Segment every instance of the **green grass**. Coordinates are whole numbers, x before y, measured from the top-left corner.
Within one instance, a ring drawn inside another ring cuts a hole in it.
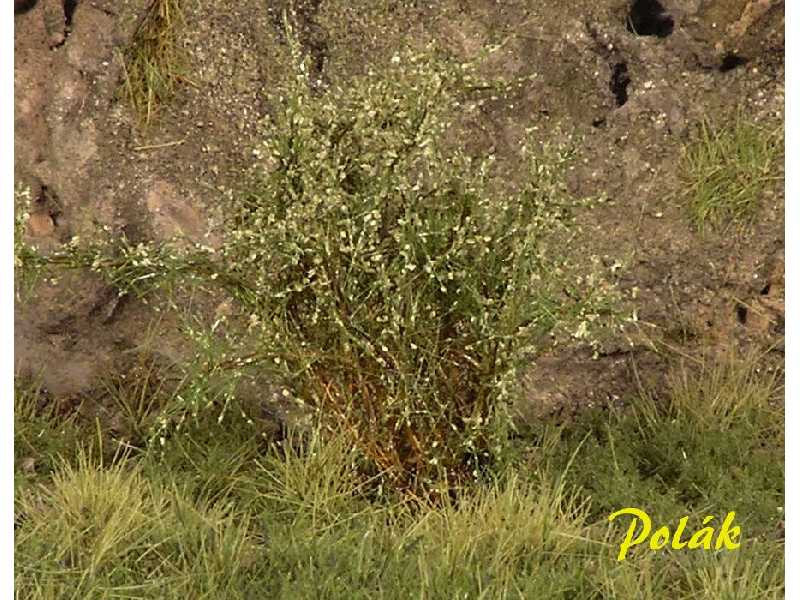
[[[51,473],[60,455],[71,452],[78,444],[78,434],[74,422],[74,417],[63,420],[59,418],[55,406],[44,398],[39,389],[31,385],[19,386],[15,393],[14,408],[15,483],[19,486],[36,479],[38,475]],[[40,399],[43,406],[39,407]]]
[[[184,19],[180,0],[152,0],[123,55],[124,78],[120,93],[129,102],[141,125],[149,125],[159,107],[171,97],[178,83],[184,80],[186,57],[180,46],[179,38]]]
[[[783,425],[780,380],[753,357],[730,361],[698,371],[676,370],[668,395],[635,397],[632,409],[616,414],[588,413],[567,426],[545,426],[518,442],[522,451],[500,472],[436,501],[376,493],[377,480],[364,480],[354,466],[362,457],[347,439],[298,434],[269,447],[255,436],[246,419],[217,420],[206,413],[162,445],[158,442],[110,462],[82,448],[77,422],[57,423],[36,409],[34,389],[15,404],[16,452],[53,466],[34,480],[17,471],[15,561],[17,593],[19,598],[253,598],[266,593],[279,598],[782,598]],[[641,507],[658,523],[674,524],[685,514],[696,529],[702,516],[735,510],[742,529],[742,548],[733,552],[650,552],[638,546],[624,563],[615,560],[625,525],[607,522],[609,513],[627,505]]]
[[[782,126],[775,129],[746,120],[743,116],[738,115],[723,126],[712,123],[706,119],[700,122],[695,139],[684,149],[680,171],[692,222],[700,230],[748,221],[755,217],[761,204],[763,192],[771,183],[780,179],[775,172],[779,170],[783,149]]]

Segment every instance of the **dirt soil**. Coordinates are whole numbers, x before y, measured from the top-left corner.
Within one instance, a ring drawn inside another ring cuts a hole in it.
[[[751,120],[780,127],[784,108],[784,5],[773,0],[574,0],[502,0],[444,0],[428,4],[419,2],[306,0],[297,4],[301,38],[321,87],[368,68],[376,57],[387,56],[404,40],[435,40],[468,59],[490,44],[503,44],[486,65],[487,74],[528,79],[510,98],[488,102],[470,130],[475,150],[495,152],[500,166],[513,176],[525,127],[580,140],[580,157],[568,180],[575,195],[607,194],[609,201],[578,216],[582,228],[573,251],[620,263],[621,287],[637,310],[636,320],[595,352],[577,343],[542,356],[526,376],[529,393],[519,412],[527,419],[625,399],[640,379],[657,386],[674,357],[708,355],[754,347],[783,363],[784,201],[782,184],[764,190],[759,217],[748,227],[698,234],[688,220],[678,170],[682,149],[704,115],[718,122],[740,107]],[[146,132],[117,93],[122,75],[120,58],[148,4],[148,0],[41,0],[15,3],[15,174],[17,183],[30,186],[36,201],[28,236],[42,249],[52,248],[75,235],[91,238],[103,226],[136,240],[165,239],[177,234],[212,246],[227,196],[239,189],[256,161],[261,119],[277,108],[268,98],[270,87],[285,67],[286,46],[280,18],[288,3],[277,0],[184,1],[187,27],[180,40],[189,57],[190,75]],[[90,395],[110,373],[124,367],[126,353],[144,343],[155,317],[160,317],[158,351],[171,358],[181,355],[181,339],[170,320],[139,299],[118,300],[115,291],[91,275],[77,272],[43,284],[16,304],[15,361],[19,377],[40,377],[51,396],[65,401]]]

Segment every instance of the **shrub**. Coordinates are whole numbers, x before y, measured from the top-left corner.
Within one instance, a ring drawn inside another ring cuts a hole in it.
[[[372,464],[402,488],[458,481],[477,470],[500,446],[504,419],[500,418],[516,379],[516,370],[547,333],[568,322],[592,320],[584,294],[576,302],[561,293],[570,283],[567,266],[546,247],[547,237],[568,224],[567,202],[560,180],[571,153],[547,147],[547,156],[530,156],[530,181],[515,194],[499,194],[490,185],[491,160],[476,161],[443,142],[455,124],[449,118],[470,104],[469,91],[483,87],[470,66],[451,63],[432,52],[396,54],[381,74],[373,73],[347,87],[315,96],[307,82],[307,67],[295,48],[297,78],[283,92],[283,111],[269,123],[263,150],[264,176],[241,204],[224,250],[227,278],[261,330],[263,354],[291,384],[296,397],[320,410],[329,427],[347,431]]]
[[[561,179],[572,153],[569,149],[546,146],[538,153],[526,152],[527,180],[513,192],[500,192],[492,176],[492,157],[477,161],[447,141],[457,126],[451,117],[477,108],[476,96],[491,88],[477,78],[473,65],[454,63],[433,50],[399,52],[384,68],[322,93],[309,84],[307,65],[290,34],[296,76],[278,91],[281,110],[267,123],[256,184],[234,202],[221,251],[123,243],[110,253],[97,244],[79,249],[76,244],[51,260],[68,265],[84,264],[107,275],[122,292],[148,290],[177,276],[219,284],[234,296],[249,319],[248,331],[210,369],[219,375],[221,364],[234,382],[250,369],[266,370],[287,388],[282,392],[317,410],[326,429],[347,432],[373,474],[381,474],[397,490],[448,488],[477,474],[501,452],[508,422],[505,408],[517,382],[517,370],[552,334],[569,329],[578,337],[587,336],[608,296],[604,280],[594,272],[583,275],[558,252],[569,231],[569,200]]]

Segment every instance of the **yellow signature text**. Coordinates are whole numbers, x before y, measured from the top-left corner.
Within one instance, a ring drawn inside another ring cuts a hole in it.
[[[717,532],[714,526],[709,525],[716,517],[707,515],[702,521],[703,527],[689,536],[686,542],[684,536],[689,519],[688,515],[679,520],[674,532],[666,525],[659,527],[651,534],[654,525],[649,515],[643,510],[636,508],[624,508],[613,513],[609,517],[609,521],[614,521],[617,517],[628,516],[632,517],[624,539],[619,548],[618,561],[624,561],[631,547],[643,544],[649,540],[649,549],[653,551],[661,550],[668,545],[674,550],[688,549],[719,550],[723,548],[727,550],[734,550],[740,547],[740,542],[735,541],[741,536],[741,528],[734,524],[735,512],[728,512]]]

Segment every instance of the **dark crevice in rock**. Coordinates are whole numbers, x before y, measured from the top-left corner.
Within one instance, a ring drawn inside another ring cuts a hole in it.
[[[747,64],[748,59],[731,52],[728,52],[723,58],[721,63],[719,67],[719,72],[727,72],[736,68],[743,65]]]
[[[38,0],[14,0],[14,14],[17,15],[23,14],[31,10],[36,5]]]
[[[42,184],[39,193],[35,199],[35,205],[48,214],[53,222],[54,226],[58,226],[63,213],[62,204],[57,193],[46,184]]]
[[[742,324],[746,324],[748,315],[748,310],[746,306],[739,304],[736,308],[736,316],[738,321]]]
[[[618,107],[624,106],[628,99],[628,93],[627,88],[631,81],[628,70],[627,62],[616,62],[612,67],[612,73],[609,87],[615,98],[616,103]]]
[[[668,14],[662,4],[657,0],[634,0],[629,11],[627,22],[627,27],[629,31],[637,35],[644,36],[653,36],[661,38],[667,37],[673,32],[674,26],[674,20],[672,16]]]
[[[63,5],[65,24],[66,28],[70,28],[72,24],[74,13],[76,9],[78,4],[78,0],[64,0]]]
[[[74,14],[80,1],[78,0],[62,0],[61,7],[61,11],[58,16],[59,21],[63,17],[63,25],[61,24],[57,25],[60,32],[56,41],[50,45],[50,49],[55,49],[60,48],[65,45],[70,35],[72,28]]]

